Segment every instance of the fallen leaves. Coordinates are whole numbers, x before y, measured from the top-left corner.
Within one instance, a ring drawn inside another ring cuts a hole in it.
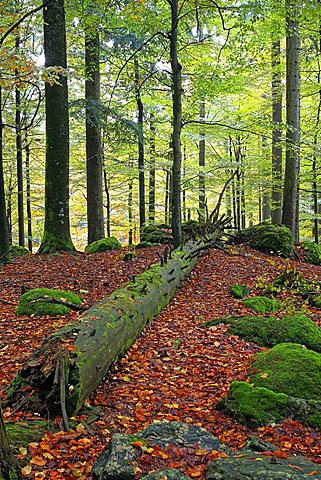
[[[252,355],[262,349],[235,336],[225,337],[226,327],[222,324],[208,329],[201,326],[204,321],[220,316],[243,315],[251,313],[242,303],[232,298],[228,291],[229,285],[237,280],[254,287],[256,277],[273,278],[279,267],[285,265],[285,260],[255,252],[246,249],[246,255],[236,255],[239,250],[234,248],[235,255],[229,256],[214,249],[202,258],[190,277],[176,293],[171,302],[145,330],[86,403],[89,408],[73,418],[73,429],[69,432],[47,433],[42,440],[28,445],[28,454],[23,450],[18,453],[31,461],[22,469],[22,476],[30,479],[81,480],[90,479],[91,468],[113,431],[135,433],[154,420],[178,420],[204,427],[232,448],[240,449],[250,435],[255,435],[278,446],[272,455],[287,460],[291,466],[291,454],[303,454],[321,463],[321,433],[289,419],[284,422],[253,431],[214,410],[217,400],[226,394],[232,380],[246,380]],[[81,294],[88,304],[106,296],[131,275],[136,274],[158,258],[154,250],[141,250],[133,262],[127,263],[121,261],[122,254],[115,252],[92,256],[30,257],[18,260],[2,269],[0,285],[7,298],[18,299],[22,283],[34,288],[39,286],[69,289]],[[77,316],[74,312],[64,318],[15,318],[11,306],[0,305],[0,356],[3,366],[0,372],[0,387],[4,388],[28,356],[39,344],[42,338]],[[191,450],[173,446],[162,449],[154,445],[135,445],[140,452],[141,465],[136,469],[137,478],[152,470],[163,466],[181,469],[191,478],[204,480],[206,463],[210,460],[227,456],[225,452],[209,451],[196,445]],[[321,274],[321,268],[308,266],[302,263],[298,267],[306,273]],[[8,410],[3,413],[7,420],[21,417]],[[89,417],[96,408],[98,412],[93,422]],[[315,312],[316,322],[321,322],[321,315]],[[74,347],[71,342],[66,342],[66,348]],[[316,473],[312,470],[309,475],[313,477]]]

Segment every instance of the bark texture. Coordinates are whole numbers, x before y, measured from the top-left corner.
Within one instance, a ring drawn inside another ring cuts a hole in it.
[[[164,266],[156,265],[152,266],[125,287],[117,290],[108,298],[98,303],[83,314],[79,322],[75,322],[59,330],[48,338],[43,344],[27,361],[8,389],[6,404],[25,405],[32,411],[49,411],[52,415],[65,408],[70,416],[80,409],[88,396],[92,393],[102,380],[111,366],[119,356],[125,352],[151,319],[167,304],[174,292],[196,263],[198,254],[203,250],[198,242],[191,242],[186,245],[183,250],[174,252],[171,259]],[[65,390],[65,398],[61,397],[61,390]],[[65,371],[62,378],[61,370]]]
[[[2,104],[1,85],[0,88],[0,263],[4,258],[5,253],[9,250],[9,235],[7,218],[6,213],[5,188],[4,187],[3,161],[3,133],[2,110]]]
[[[87,180],[87,210],[88,232],[88,244],[105,237],[104,236],[103,195],[102,190],[102,148],[100,122],[99,116],[100,104],[100,76],[99,53],[99,34],[94,34],[87,32],[85,40],[85,60],[86,78],[85,85],[86,107],[86,158]]]
[[[70,235],[69,212],[69,126],[67,78],[64,70],[67,66],[66,53],[66,41],[64,0],[52,0],[44,10],[44,41],[45,67],[58,67],[58,83],[47,82],[45,88],[46,130],[46,167],[45,190],[45,228],[42,242],[39,253],[51,253],[61,250],[74,250]]]

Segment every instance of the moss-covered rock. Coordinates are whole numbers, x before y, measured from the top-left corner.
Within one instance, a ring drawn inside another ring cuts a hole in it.
[[[16,310],[16,315],[29,315],[27,316],[35,315],[42,316],[47,315],[51,316],[64,315],[68,313],[70,309],[65,305],[47,302],[45,298],[59,300],[79,305],[82,303],[81,297],[73,293],[60,290],[56,290],[45,288],[31,289],[20,297],[18,308]]]
[[[165,224],[159,224],[154,223],[145,226],[141,229],[140,238],[141,242],[147,242],[152,244],[165,243],[169,243],[172,238],[171,230],[169,226]]]
[[[85,248],[85,252],[88,253],[96,253],[108,251],[113,250],[118,250],[122,248],[121,244],[116,238],[112,236],[113,237],[109,237],[101,239],[91,243]]]
[[[230,320],[231,326],[228,331],[228,334],[237,335],[246,340],[257,343],[258,345],[272,347],[280,343],[297,343],[305,346],[309,349],[317,352],[321,352],[321,329],[316,326],[312,320],[305,315],[292,315],[279,318],[273,316],[267,317],[263,317],[259,316],[255,317],[250,316],[246,317],[235,317]]]
[[[250,289],[247,285],[239,284],[234,284],[229,286],[229,291],[234,298],[242,299],[250,294]]]
[[[136,245],[136,249],[145,248],[149,248],[154,246],[159,244],[157,242],[155,245],[155,243],[143,241],[141,242]]]
[[[257,313],[263,314],[272,312],[273,313],[277,312],[278,311],[280,307],[280,303],[275,299],[262,296],[258,296],[249,298],[243,300],[243,304],[251,308]]]
[[[307,240],[303,242],[303,249],[305,250],[306,254],[306,261],[309,263],[317,265],[321,265],[321,247],[317,244],[311,240]]]
[[[11,256],[13,257],[22,256],[26,256],[30,254],[30,251],[26,248],[22,246],[18,245],[15,246],[14,245],[10,251]]]
[[[288,258],[292,257],[294,250],[294,239],[290,230],[283,225],[274,225],[267,222],[263,222],[248,228],[241,231],[237,241],[240,243],[248,243],[253,248],[266,253],[272,253]]]
[[[266,388],[259,387],[255,388],[245,382],[232,382],[229,389],[228,396],[220,400],[217,405],[217,409],[228,415],[233,417],[242,423],[247,425],[252,428],[266,424],[272,421],[279,421],[283,418],[288,396],[282,393],[276,393]]]
[[[257,360],[254,361],[251,367],[250,378],[252,383],[257,387],[265,387],[277,393],[284,393],[293,397],[307,399],[321,400],[321,354],[308,349],[301,345],[289,343],[283,343],[277,345],[270,350],[261,353],[257,355]]]

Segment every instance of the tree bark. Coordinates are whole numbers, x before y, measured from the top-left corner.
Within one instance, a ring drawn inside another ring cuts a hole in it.
[[[6,213],[5,188],[4,183],[3,160],[3,132],[2,109],[2,90],[0,85],[0,258],[9,250],[9,238],[8,225]]]
[[[282,84],[281,67],[280,63],[281,57],[280,41],[272,43],[272,121],[273,125],[272,130],[272,194],[271,219],[273,224],[280,224],[282,219],[282,191],[281,187],[282,179],[282,147],[281,143],[282,139]]]
[[[149,222],[155,222],[155,190],[156,156],[155,139],[156,141],[156,129],[154,121],[154,115],[155,114],[151,113],[150,118],[150,156],[149,179]]]
[[[140,84],[139,65],[137,60],[135,57],[135,86],[136,100],[138,112],[137,118],[138,128],[138,166],[139,188],[139,209],[140,231],[146,222],[145,205],[145,168],[144,145],[143,129],[144,127],[144,108],[140,93]]]
[[[206,195],[205,172],[205,135],[203,130],[200,131],[199,150],[199,168],[200,166],[199,175],[199,217],[201,223],[205,222],[206,214]],[[205,120],[205,101],[201,99],[200,108],[199,117],[201,123]]]
[[[46,131],[46,165],[45,188],[45,225],[42,243],[38,253],[53,253],[57,251],[70,251],[74,249],[70,234],[69,209],[69,125],[68,102],[68,91],[66,74],[63,70],[67,68],[66,49],[66,36],[65,23],[64,0],[51,0],[44,10],[44,43],[45,67],[60,67],[57,72],[59,84],[46,82],[45,89]]]
[[[32,222],[31,199],[31,190],[30,167],[30,144],[28,140],[28,135],[26,131],[25,140],[25,149],[26,155],[25,159],[26,177],[26,198],[27,220],[28,242],[28,248],[31,253],[32,251]]]
[[[13,480],[21,478],[21,477],[17,461],[11,451],[7,435],[2,413],[1,404],[0,406],[0,480]]]
[[[300,81],[299,50],[300,46],[297,16],[299,6],[297,0],[286,0],[286,25],[287,29],[286,46],[286,82],[287,129],[286,136],[286,160],[283,199],[282,223],[290,228],[297,242],[299,238],[298,223],[298,190],[300,159]]]
[[[181,227],[181,165],[182,161],[181,142],[182,114],[182,85],[181,72],[182,68],[178,59],[178,31],[179,15],[178,0],[170,0],[171,10],[171,21],[170,42],[170,57],[172,73],[172,95],[173,103],[172,107],[173,115],[172,125],[173,123],[172,142],[173,155],[172,176],[172,219],[171,221],[174,247],[179,247],[182,238]]]
[[[108,298],[98,303],[81,316],[81,320],[64,327],[45,340],[40,348],[27,361],[12,383],[7,392],[6,405],[14,403],[17,409],[21,402],[31,410],[55,414],[61,409],[60,389],[64,386],[66,392],[66,408],[68,415],[72,415],[80,409],[86,399],[100,383],[115,360],[126,351],[145,326],[168,302],[176,289],[194,266],[201,250],[199,242],[189,242],[182,250],[176,251],[164,266],[154,265],[123,287],[117,290]],[[58,371],[61,365],[61,359],[63,359],[66,379],[63,385]],[[217,238],[219,231],[212,238]]]
[[[85,64],[86,76],[85,87],[86,109],[86,161],[87,183],[87,211],[88,233],[88,244],[98,240],[104,237],[103,193],[102,184],[102,147],[100,123],[100,75],[99,52],[99,34],[87,31],[85,37]]]
[[[17,176],[17,184],[18,192],[17,190],[18,210],[18,242],[20,246],[24,247],[25,242],[24,239],[24,209],[23,174],[23,167],[22,144],[22,138],[21,129],[22,125],[21,118],[21,95],[20,88],[16,86],[15,91],[15,119],[16,141],[16,154]],[[20,39],[19,34],[17,34],[15,42],[15,48],[17,55],[19,55]],[[18,79],[18,73],[17,69],[15,73]]]

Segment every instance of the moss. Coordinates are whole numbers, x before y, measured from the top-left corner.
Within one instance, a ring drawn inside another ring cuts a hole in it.
[[[259,345],[272,347],[280,343],[296,343],[304,345],[311,350],[321,352],[321,330],[314,323],[314,322],[305,315],[291,315],[278,318],[273,316],[267,317],[245,317],[235,318],[232,325],[229,329],[228,334],[237,335],[248,341],[254,342]]]
[[[58,300],[61,300],[80,305],[82,301],[79,296],[71,292],[67,292],[60,290],[54,290],[46,288],[37,288],[39,289],[34,289],[27,292],[21,296],[18,307],[16,310],[16,315],[38,315],[40,316],[45,315],[54,316],[67,314],[70,309],[64,305],[49,303],[44,300],[37,300],[41,297],[51,297]]]
[[[55,234],[49,232],[45,229],[43,236],[42,243],[37,253],[46,254],[53,254],[61,251],[70,252],[76,250],[69,235],[69,232],[67,232],[63,235],[59,235],[59,233]]]
[[[35,442],[40,440],[45,432],[48,428],[48,422],[43,420],[29,420],[31,421],[10,422],[6,422],[5,426],[9,441],[10,444],[14,449],[18,449],[18,447],[27,447],[30,442]]]
[[[306,252],[306,261],[309,263],[317,265],[321,265],[321,247],[317,244],[311,240],[307,240],[303,242],[303,248]]]
[[[154,246],[160,244],[158,243],[154,243],[145,241],[141,241],[140,243],[136,245],[136,249],[145,248],[153,247]]]
[[[276,393],[268,389],[260,387],[256,388],[244,382],[232,382],[227,397],[218,401],[217,409],[227,414],[232,416],[242,423],[252,427],[264,425],[271,421],[280,421],[284,416],[288,396],[282,393]]]
[[[18,245],[17,245],[13,247],[12,248],[10,252],[10,253],[12,257],[21,256],[26,256],[30,254],[30,251],[26,248],[22,246]]]
[[[160,224],[152,223],[152,224],[145,226],[141,229],[140,237],[141,243],[145,242],[153,244],[164,243],[169,243],[172,237],[170,227],[164,224]]]
[[[294,239],[290,230],[283,225],[274,225],[267,222],[263,222],[243,230],[240,234],[238,239],[239,243],[248,243],[253,248],[268,253],[273,253],[288,258],[292,257],[294,249]]]
[[[112,236],[113,237],[104,238],[91,243],[85,248],[85,252],[88,253],[96,253],[108,251],[113,250],[117,250],[121,249],[121,245],[119,241],[114,237]]]
[[[258,296],[249,298],[243,300],[243,304],[253,309],[256,313],[260,313],[262,314],[271,312],[273,313],[278,311],[280,307],[280,303],[275,299],[262,296]]]
[[[250,293],[250,288],[246,285],[238,284],[237,284],[230,285],[229,290],[229,291],[234,298],[238,298],[241,299],[249,295]]]
[[[298,344],[287,343],[283,343],[277,345],[268,351],[258,354],[257,360],[253,362],[250,375],[251,380],[256,386],[270,389],[277,393],[283,393],[298,398],[319,400],[321,397],[321,355]]]

